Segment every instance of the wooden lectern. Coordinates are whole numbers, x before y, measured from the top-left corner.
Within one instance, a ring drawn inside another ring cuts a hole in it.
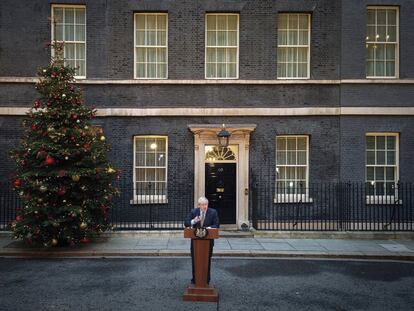
[[[198,238],[194,233],[194,229],[190,228],[184,228],[184,238],[190,238],[193,240],[195,273],[195,284],[191,284],[185,291],[183,298],[184,301],[193,301],[216,302],[218,301],[218,291],[212,286],[207,283],[210,241],[219,237],[219,229],[211,228],[213,229],[208,229],[208,235],[204,238]]]

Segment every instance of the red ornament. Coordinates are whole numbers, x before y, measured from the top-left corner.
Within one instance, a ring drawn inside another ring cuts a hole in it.
[[[81,134],[82,137],[85,137],[86,135],[86,133],[82,131]]]
[[[14,182],[14,186],[16,187],[20,187],[22,182],[21,183],[21,179],[16,179]]]
[[[32,130],[35,131],[38,129],[37,125],[36,124],[32,124],[31,127]]]
[[[83,237],[85,238],[81,239],[81,242],[85,244],[89,243],[89,239],[87,237]]]
[[[46,103],[47,107],[50,107],[51,106],[51,102],[47,101]]]
[[[63,187],[65,186],[60,186],[57,193],[58,195],[63,196],[66,192],[65,188]]]
[[[63,170],[62,169],[59,173],[60,178],[61,177],[64,177],[65,175],[65,171]]]
[[[73,114],[72,117],[72,119],[77,119],[78,118],[77,114]]]
[[[37,99],[34,103],[34,108],[39,108],[40,107],[40,103]]]
[[[16,221],[18,222],[24,219],[23,218],[21,215],[17,215],[16,217]]]
[[[83,144],[83,148],[85,149],[86,152],[89,148],[89,144],[88,143],[84,143],[86,144]]]
[[[47,156],[45,162],[47,165],[53,165],[55,162],[55,160],[52,156],[48,155]]]

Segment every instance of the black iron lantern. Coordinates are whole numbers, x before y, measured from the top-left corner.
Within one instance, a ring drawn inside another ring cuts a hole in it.
[[[221,130],[217,135],[219,144],[222,147],[227,147],[229,144],[229,139],[231,135],[231,133],[230,132],[226,130],[224,123]]]

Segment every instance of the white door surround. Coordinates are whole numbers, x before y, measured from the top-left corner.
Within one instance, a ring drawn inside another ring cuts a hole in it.
[[[248,209],[249,203],[248,195],[249,191],[249,157],[250,133],[255,130],[257,124],[226,124],[225,127],[231,134],[229,141],[229,145],[238,145],[238,150],[236,188],[236,226],[239,230],[243,224],[250,226]],[[198,198],[205,195],[205,145],[218,145],[217,133],[222,129],[222,124],[189,124],[188,127],[194,135],[194,201],[195,207]]]

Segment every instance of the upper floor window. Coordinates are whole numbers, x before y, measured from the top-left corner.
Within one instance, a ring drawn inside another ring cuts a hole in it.
[[[309,78],[310,64],[310,14],[280,13],[278,16],[278,33],[277,64],[278,71],[277,74],[278,78],[300,79]]]
[[[135,78],[144,79],[166,79],[168,75],[167,71],[168,61],[168,15],[165,13],[136,13],[135,18]]]
[[[134,136],[134,170],[133,174],[134,182],[134,203],[166,203],[167,187],[167,136]]]
[[[398,156],[398,133],[370,133],[366,135],[366,177],[367,195],[370,196],[380,197],[393,196],[396,194],[396,185],[398,181]]]
[[[238,79],[239,28],[239,14],[206,14],[206,56],[205,77],[213,79]]]
[[[86,78],[86,10],[85,6],[71,5],[52,5],[52,41],[64,42],[64,52],[65,64],[74,68],[76,68],[75,77],[78,78]]]
[[[398,77],[398,66],[399,32],[398,8],[392,7],[368,7],[367,16],[366,54],[366,74],[367,78],[394,78]]]
[[[308,185],[309,181],[308,176],[308,145],[309,137],[304,135],[288,135],[286,136],[277,136],[276,141],[276,193],[278,202],[295,202],[308,200]]]

